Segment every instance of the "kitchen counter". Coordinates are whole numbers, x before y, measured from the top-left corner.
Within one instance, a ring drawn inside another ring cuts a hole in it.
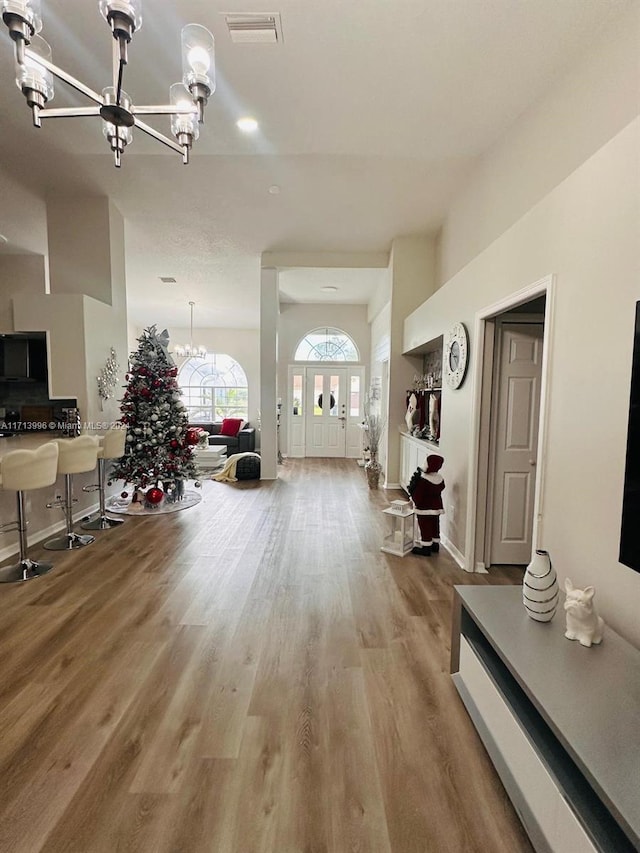
[[[37,432],[17,433],[13,435],[4,437],[0,437],[0,458],[7,452],[20,449],[28,449],[33,450],[55,439],[66,437],[61,432],[53,431],[51,432]]]

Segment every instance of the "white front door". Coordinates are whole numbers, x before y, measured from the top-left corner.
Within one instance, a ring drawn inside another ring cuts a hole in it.
[[[364,412],[364,385],[365,367],[360,365],[340,367],[289,365],[288,372],[286,454],[293,457],[316,456],[342,456],[348,458],[362,458],[362,423]],[[322,394],[322,407],[318,404]]]
[[[543,324],[530,324],[504,323],[499,326],[498,345],[497,402],[493,410],[495,418],[494,443],[493,494],[490,517],[490,564],[529,564],[532,548],[532,535],[542,360]]]
[[[305,421],[306,427],[306,457],[344,457],[346,448],[347,399],[346,388],[347,372],[345,368],[327,367],[307,367],[306,396],[307,401]]]

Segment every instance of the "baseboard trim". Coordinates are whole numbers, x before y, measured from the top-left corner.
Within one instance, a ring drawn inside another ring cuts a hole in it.
[[[383,485],[383,489],[388,490],[401,490],[401,485],[398,483],[386,483]]]
[[[32,536],[27,535],[27,545],[30,548],[40,543],[65,529],[65,522],[63,518],[62,520],[36,532]],[[16,534],[14,542],[0,550],[0,563],[14,555],[19,554],[19,542]],[[99,504],[97,503],[75,513],[72,517],[74,524],[85,519],[99,510]],[[16,532],[14,531],[7,531],[6,536]]]
[[[441,534],[441,544],[445,547],[459,567],[465,571],[469,571],[466,567],[464,556],[450,540],[446,536]]]

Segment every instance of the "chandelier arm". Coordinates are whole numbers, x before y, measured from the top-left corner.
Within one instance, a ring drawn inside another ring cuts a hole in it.
[[[96,106],[97,107],[73,108],[44,108],[39,110],[39,114],[40,118],[73,117],[100,116],[100,108]]]
[[[27,48],[25,51],[25,55],[36,63],[50,71],[53,75],[95,102],[101,105],[104,103],[102,96],[63,70],[46,59]]]
[[[168,147],[184,156],[184,151],[183,147],[173,141],[147,124],[134,117],[134,122],[136,127],[158,141],[164,144]]]
[[[196,107],[181,107],[177,105],[172,105],[151,105],[131,106],[130,111],[133,115],[163,115],[167,114],[174,115],[197,115],[198,112]]]

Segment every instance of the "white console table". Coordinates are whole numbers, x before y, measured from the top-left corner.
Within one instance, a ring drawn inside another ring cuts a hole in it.
[[[451,671],[457,689],[536,850],[557,853],[625,853],[640,850],[640,652],[607,627],[602,645],[587,648],[564,638],[565,616],[561,609],[550,623],[536,623],[525,614],[519,586],[486,587],[456,586],[454,602]]]

